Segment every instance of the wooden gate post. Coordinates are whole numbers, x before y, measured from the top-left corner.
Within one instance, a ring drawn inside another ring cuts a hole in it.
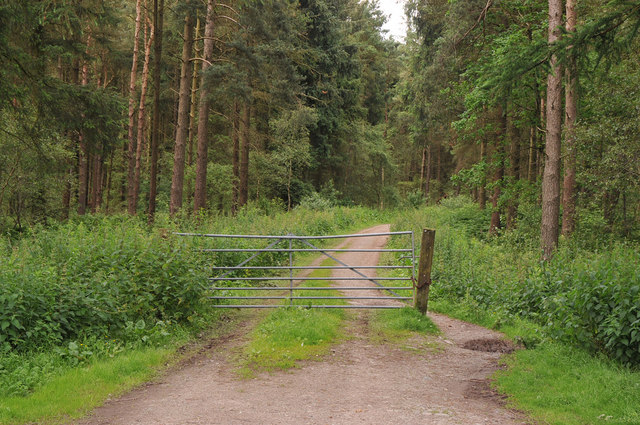
[[[431,271],[434,248],[435,234],[435,230],[431,229],[423,229],[419,262],[418,277],[416,284],[415,282],[414,299],[414,307],[424,315],[427,311],[428,299],[431,282]]]

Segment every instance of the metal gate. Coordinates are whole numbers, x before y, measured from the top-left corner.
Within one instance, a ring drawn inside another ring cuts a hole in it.
[[[284,306],[282,304],[264,302],[267,300],[287,300],[290,306],[296,300],[329,300],[333,299],[350,300],[396,300],[403,301],[403,305],[327,305],[310,303],[305,307],[316,308],[346,308],[384,309],[403,308],[407,300],[412,300],[413,296],[400,296],[397,291],[413,290],[415,286],[415,239],[412,231],[371,233],[324,236],[299,236],[291,234],[282,236],[264,235],[243,235],[175,233],[180,236],[217,239],[269,241],[265,247],[223,248],[199,248],[200,252],[221,254],[228,253],[245,253],[249,256],[236,264],[211,266],[212,271],[218,274],[208,279],[213,284],[210,288],[215,294],[209,297],[213,300],[239,302],[235,304],[218,303],[215,307],[222,308],[272,308]],[[387,248],[371,249],[318,247],[324,241],[338,239],[375,237],[379,236],[405,237],[406,241],[403,248]],[[372,266],[347,264],[334,254],[345,252],[374,252],[399,254],[395,265],[376,265]],[[294,266],[294,253],[320,253],[338,264],[327,266]],[[294,291],[353,291],[376,290],[385,293],[378,296],[316,296],[294,295]],[[308,287],[298,286],[300,282],[309,281],[369,281],[373,286],[336,286]],[[293,276],[296,271],[309,274],[315,270],[342,270],[353,271],[357,276],[347,277],[321,277]],[[268,253],[289,254],[273,264],[248,265]],[[362,271],[375,269],[396,270],[403,270],[406,276],[369,276]],[[398,286],[398,282],[411,282],[411,286]],[[255,276],[237,276],[251,272],[260,274]],[[234,295],[245,291],[250,295]],[[287,287],[276,282],[288,282]],[[265,304],[255,304],[256,300]]]

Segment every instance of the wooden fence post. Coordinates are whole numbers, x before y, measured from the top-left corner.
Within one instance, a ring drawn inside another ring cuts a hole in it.
[[[418,274],[418,278],[415,284],[414,297],[414,307],[424,315],[427,311],[428,299],[431,282],[431,270],[434,248],[435,234],[435,230],[431,229],[423,229],[419,262]]]

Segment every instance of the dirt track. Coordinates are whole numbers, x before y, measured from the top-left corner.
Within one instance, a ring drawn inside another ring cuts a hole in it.
[[[490,330],[435,314],[429,315],[445,334],[441,337],[417,337],[406,343],[404,347],[373,342],[369,336],[368,318],[371,312],[363,311],[353,315],[347,332],[353,337],[334,347],[331,355],[321,361],[309,361],[296,370],[261,375],[255,379],[243,380],[235,375],[229,362],[231,349],[249,330],[249,325],[239,328],[234,337],[213,341],[212,347],[189,364],[156,382],[134,391],[97,409],[92,416],[80,423],[85,425],[108,424],[407,424],[462,424],[466,425],[487,424],[500,425],[529,423],[520,413],[505,408],[500,398],[488,386],[487,377],[495,370],[499,354],[462,348],[483,348],[500,339],[500,335]],[[360,265],[377,263],[379,255],[346,253],[341,257],[346,263]],[[386,238],[355,238],[350,247],[374,248],[384,246]],[[378,226],[365,232],[389,231],[387,226]],[[352,281],[348,284],[354,286],[359,283]]]

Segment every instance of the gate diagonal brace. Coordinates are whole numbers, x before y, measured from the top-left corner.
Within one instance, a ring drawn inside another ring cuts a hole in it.
[[[365,275],[355,268],[347,264],[342,261],[331,255],[327,252],[321,249],[305,240],[300,240],[305,244],[315,249],[319,249],[322,254],[335,261],[343,266],[347,267],[354,272],[360,276],[364,278],[364,280],[368,280],[380,287],[384,286],[372,278]],[[395,292],[391,290],[387,290],[391,293],[397,297],[401,296]]]
[[[285,239],[277,239],[277,240],[268,245],[268,246],[257,252],[247,259],[235,266],[236,269],[243,266],[251,261],[257,257],[264,252],[266,252],[264,250],[273,248],[275,246],[284,240]],[[232,269],[228,271],[217,277],[218,280],[222,279],[235,270]]]

